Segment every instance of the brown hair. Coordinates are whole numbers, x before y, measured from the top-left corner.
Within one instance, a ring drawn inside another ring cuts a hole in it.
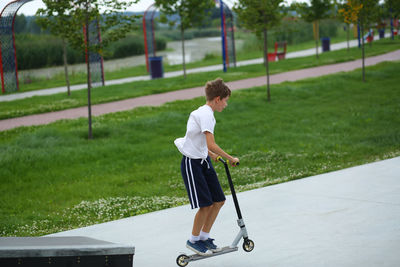
[[[215,80],[207,82],[205,88],[206,97],[207,101],[211,101],[215,98],[219,96],[222,99],[226,97],[231,95],[231,91],[227,85],[225,84],[221,78],[220,78],[215,79]]]

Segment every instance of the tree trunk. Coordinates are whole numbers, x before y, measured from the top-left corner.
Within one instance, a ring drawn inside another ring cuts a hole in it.
[[[318,21],[314,21],[314,36],[316,44],[316,56],[317,60],[319,57],[318,48],[319,44],[318,46],[319,41],[318,43],[319,37],[319,25]]]
[[[65,76],[67,87],[67,91],[69,97],[71,95],[70,90],[70,84],[68,72],[67,52],[67,47],[65,39],[62,39],[63,45],[63,56],[64,66]]]
[[[86,23],[85,28],[86,26],[86,41],[87,61],[87,76],[88,96],[88,120],[89,124],[88,131],[88,139],[93,139],[92,131],[92,127],[91,100],[91,83],[90,64],[90,53],[89,46],[90,48],[89,37],[89,6],[87,2],[86,9]]]
[[[181,25],[181,37],[182,49],[183,63],[182,61],[184,76],[185,80],[186,78],[186,72],[185,57],[185,53],[184,36],[184,28],[182,24]]]
[[[364,83],[365,81],[365,52],[364,45],[365,47],[364,36],[364,27],[362,19],[360,22],[361,34],[362,51],[362,79]]]
[[[268,62],[267,63],[268,59],[268,56],[266,46],[264,42],[263,52],[264,56],[262,57],[264,57],[264,61],[263,63],[265,67],[267,66]],[[264,37],[264,41],[265,43],[265,39]]]
[[[350,39],[349,41],[350,37],[350,24],[347,24],[347,51],[349,51],[350,47],[349,43]]]
[[[268,52],[268,48],[267,29],[265,29],[263,30],[264,40],[264,53],[266,56],[266,65],[265,63],[266,68],[267,84],[267,101],[270,102],[271,100],[270,85],[269,68]]]

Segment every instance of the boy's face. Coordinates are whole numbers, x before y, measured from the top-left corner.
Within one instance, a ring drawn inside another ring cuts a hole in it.
[[[228,105],[229,96],[226,97],[221,99],[222,98],[218,97],[215,99],[216,109],[218,112],[222,112]]]

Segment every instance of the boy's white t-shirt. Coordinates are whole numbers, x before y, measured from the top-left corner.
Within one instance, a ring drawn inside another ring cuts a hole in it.
[[[187,129],[185,137],[176,139],[174,142],[176,146],[181,153],[187,157],[194,159],[206,159],[208,155],[208,150],[205,133],[207,131],[214,134],[214,129],[216,122],[214,117],[214,113],[211,107],[206,104],[193,111],[190,115],[187,124]]]

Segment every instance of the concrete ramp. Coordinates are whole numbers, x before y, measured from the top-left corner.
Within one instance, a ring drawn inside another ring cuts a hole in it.
[[[277,185],[245,192],[238,194],[239,202],[250,238],[255,242],[255,249],[249,253],[243,251],[240,244],[239,251],[191,263],[187,266],[228,267],[249,267],[280,266],[285,267],[308,266],[356,267],[381,266],[399,267],[400,260],[400,157],[311,177]],[[135,244],[136,249],[134,266],[141,267],[160,266],[164,267],[177,266],[175,261],[180,252],[191,253],[184,247],[191,230],[194,213],[188,205],[147,214],[56,234],[51,236],[85,236],[118,243]],[[238,231],[235,209],[229,196],[211,233],[219,246],[230,245]],[[226,179],[222,172],[219,179]]]
[[[30,266],[34,267],[49,266],[74,266],[97,267],[103,266],[118,267],[131,267],[134,253],[134,247],[125,245],[116,244],[109,242],[94,239],[86,237],[72,236],[70,237],[12,237],[0,238],[0,266],[9,267],[14,267]]]

